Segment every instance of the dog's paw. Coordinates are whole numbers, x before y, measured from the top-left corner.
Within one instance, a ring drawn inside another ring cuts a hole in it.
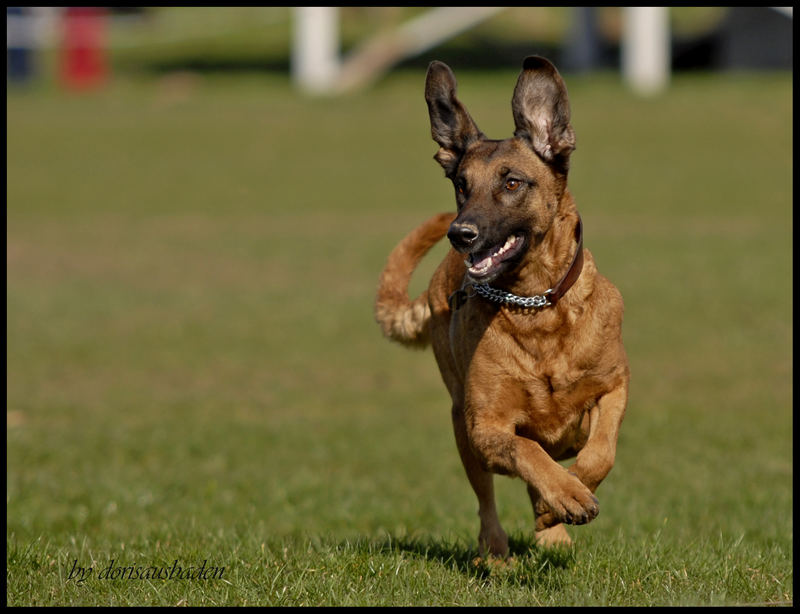
[[[536,530],[542,530],[560,523],[575,525],[587,524],[599,514],[599,502],[592,492],[574,474],[565,472],[559,481],[558,487],[542,494],[541,498],[536,510]]]

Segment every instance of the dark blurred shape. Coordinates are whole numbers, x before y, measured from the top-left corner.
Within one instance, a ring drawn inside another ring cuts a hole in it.
[[[598,67],[602,60],[601,40],[598,31],[597,22],[596,7],[576,7],[572,9],[573,17],[563,56],[563,69],[576,72],[584,72],[592,70]]]
[[[102,86],[107,79],[108,72],[107,53],[107,9],[99,7],[67,7],[63,17],[63,38],[61,52],[61,82],[69,90],[87,90]]]
[[[721,35],[718,60],[720,68],[766,69],[791,68],[793,64],[793,18],[768,7],[731,7],[721,29]]]
[[[20,83],[29,81],[34,72],[33,59],[33,26],[29,7],[7,7],[7,81]]]
[[[134,7],[112,6],[113,7],[108,7],[108,9],[112,15],[119,16],[124,16],[141,17],[145,15],[149,11],[148,7]]]
[[[730,7],[716,28],[700,36],[688,37],[677,37],[673,39],[673,70],[705,69],[718,70],[784,69],[791,69],[793,65],[793,18],[771,7]]]

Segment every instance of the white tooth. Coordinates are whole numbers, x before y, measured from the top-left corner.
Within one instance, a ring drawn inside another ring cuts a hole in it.
[[[507,240],[503,247],[500,249],[499,253],[502,254],[509,250],[511,247],[515,242],[515,238],[516,237],[512,236],[507,239]]]

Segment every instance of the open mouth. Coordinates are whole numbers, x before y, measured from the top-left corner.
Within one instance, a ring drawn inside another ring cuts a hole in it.
[[[508,261],[521,252],[525,243],[523,235],[510,235],[503,244],[486,250],[477,251],[469,254],[465,261],[469,275],[475,280],[486,281],[496,276]]]

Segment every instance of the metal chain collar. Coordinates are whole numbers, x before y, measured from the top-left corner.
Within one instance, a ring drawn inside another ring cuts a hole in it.
[[[472,284],[475,293],[486,299],[499,303],[510,304],[518,307],[527,308],[541,308],[552,305],[547,296],[553,293],[553,289],[548,289],[541,295],[527,296],[525,297],[516,295],[506,291],[490,287],[488,284],[483,283],[479,284]]]

